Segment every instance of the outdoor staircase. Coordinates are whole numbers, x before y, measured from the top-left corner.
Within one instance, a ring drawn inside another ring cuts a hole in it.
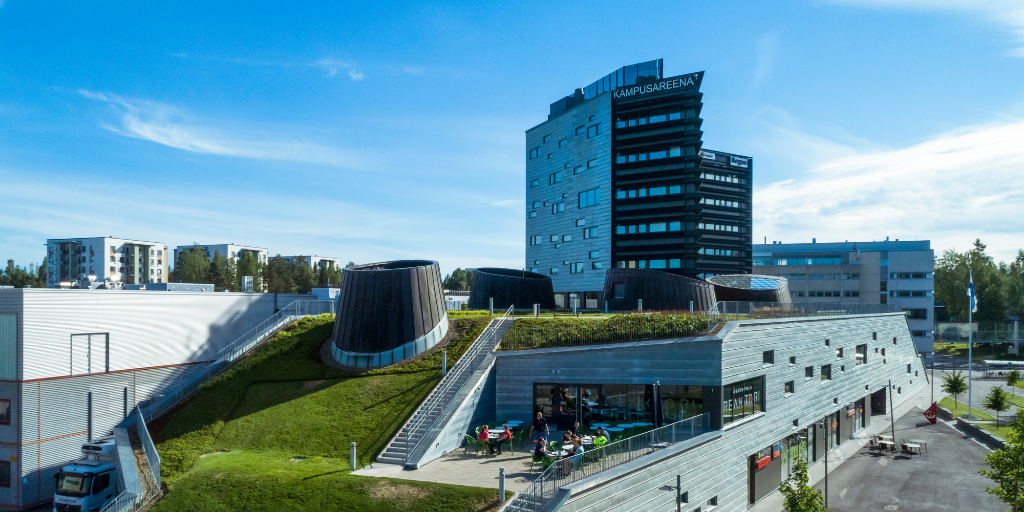
[[[376,460],[380,463],[403,465],[407,462],[413,450],[423,439],[467,383],[474,372],[497,347],[505,333],[511,328],[514,318],[509,318],[507,313],[502,318],[493,320],[461,358],[447,373],[397,433]]]

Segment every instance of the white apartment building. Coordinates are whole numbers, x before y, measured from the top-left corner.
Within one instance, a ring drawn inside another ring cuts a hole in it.
[[[315,269],[319,269],[321,266],[326,267],[329,263],[333,263],[334,267],[339,269],[343,267],[341,260],[337,258],[325,257],[314,255],[310,256],[300,255],[294,256],[284,256],[284,259],[290,262],[298,258],[304,258],[311,268]]]
[[[128,284],[162,283],[167,281],[168,265],[168,248],[164,243],[105,237],[46,239],[47,287],[59,287],[62,282],[70,282],[86,277],[96,281],[109,281]]]
[[[246,253],[253,253],[261,264],[268,262],[268,250],[264,248],[237,245],[233,244],[200,244],[199,246],[203,249],[208,260],[212,262],[215,253],[234,259],[237,263]],[[177,262],[179,257],[194,247],[193,245],[179,245],[174,251],[174,261]]]

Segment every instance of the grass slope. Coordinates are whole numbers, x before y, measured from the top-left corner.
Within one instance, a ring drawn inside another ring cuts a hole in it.
[[[163,477],[170,491],[155,510],[479,510],[487,510],[496,496],[493,490],[449,485],[357,477],[349,474],[348,454],[351,441],[357,442],[360,466],[370,462],[440,378],[440,353],[399,365],[357,373],[346,373],[321,364],[318,349],[332,335],[333,319],[325,315],[301,320],[209,383],[191,401],[151,425],[162,459]],[[490,321],[488,317],[452,319],[448,344],[449,364],[454,364]]]
[[[966,413],[968,408],[966,403],[955,401],[949,397],[945,397],[940,400],[938,405],[951,411],[956,417],[963,413]],[[990,415],[975,408],[971,408],[972,414],[973,416],[983,420],[995,420],[995,417]]]

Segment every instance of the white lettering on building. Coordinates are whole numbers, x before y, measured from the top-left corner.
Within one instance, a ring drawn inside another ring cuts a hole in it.
[[[688,75],[659,82],[634,85],[630,87],[620,88],[613,91],[613,97],[616,99],[657,92],[695,85],[695,80],[696,75]]]

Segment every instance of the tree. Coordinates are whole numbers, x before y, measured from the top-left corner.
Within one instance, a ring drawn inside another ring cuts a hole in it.
[[[978,313],[973,315],[973,321],[999,321],[1005,318],[1005,306],[1002,273],[991,257],[985,251],[987,246],[977,238],[974,243],[974,248],[964,253],[957,253],[952,250],[946,250],[941,257],[936,260],[934,278],[934,296],[942,301],[951,316],[963,322],[968,319],[968,308],[967,287],[972,275],[978,304]]]
[[[237,276],[237,265],[234,258],[225,258],[226,262],[223,272],[225,277],[225,286],[228,291],[233,292],[238,292],[240,289]]]
[[[176,267],[176,275],[179,282],[190,283],[207,283],[209,280],[209,274],[210,264],[205,253],[204,249],[197,244],[191,248],[186,250],[180,255]]]
[[[46,263],[44,258],[41,266],[37,268],[34,264],[30,264],[28,268],[21,267],[15,264],[14,260],[9,259],[5,268],[0,271],[0,285],[11,286],[18,288],[30,287],[37,288],[46,287]]]
[[[1016,418],[1009,423],[1010,430],[1006,446],[986,455],[985,459],[990,469],[979,469],[980,474],[996,482],[999,487],[987,487],[985,491],[996,496],[1012,507],[1010,512],[1024,512],[1024,474],[1021,470],[1024,466],[1024,415],[1018,408]]]
[[[1012,395],[1015,396],[1015,390],[1016,384],[1020,379],[1020,372],[1015,369],[1008,372],[1005,377],[1007,385],[1011,387]]]
[[[1003,274],[1003,282],[1006,305],[1006,315],[1024,319],[1024,250],[1018,250],[1015,260],[1005,266]]]
[[[291,261],[290,265],[290,269],[296,293],[310,293],[313,287],[316,286],[316,277],[309,263],[305,257],[299,256]]]
[[[466,272],[460,268],[458,268],[443,279],[443,287],[445,290],[460,291],[464,291],[469,289],[469,285]]]
[[[996,429],[999,425],[999,413],[1008,410],[1011,405],[1009,398],[1005,392],[1001,387],[995,385],[986,396],[982,404],[983,407],[991,410],[996,411]]]
[[[215,290],[220,291],[237,291],[237,287],[236,266],[233,259],[221,255],[215,251],[210,267],[209,275],[211,283],[215,285]]]
[[[267,262],[264,275],[267,291],[273,293],[295,293],[295,285],[288,262],[280,255],[276,255]]]
[[[828,512],[821,491],[815,489],[808,484],[807,463],[803,457],[798,456],[793,460],[794,468],[789,478],[780,485],[779,490],[784,500],[784,509],[788,512]]]
[[[253,292],[264,292],[263,266],[255,254],[246,250],[237,264],[236,275],[236,285],[238,290],[242,290],[242,279],[247,276],[253,278]]]
[[[967,383],[962,374],[964,372],[960,371],[955,373],[947,373],[943,378],[941,389],[944,393],[952,394],[954,399],[954,409],[957,409],[957,396],[967,391],[968,388]]]
[[[356,266],[356,265],[353,261],[349,261],[345,266],[345,268],[348,268]]]
[[[318,272],[318,282],[320,287],[337,287],[341,284],[343,276],[343,271],[331,262],[327,262],[326,265],[320,265]]]

